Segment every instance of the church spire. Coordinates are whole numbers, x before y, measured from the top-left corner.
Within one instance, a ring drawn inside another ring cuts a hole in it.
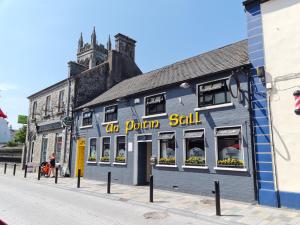
[[[78,53],[80,50],[83,46],[83,40],[82,31],[78,42]]]
[[[111,41],[110,34],[108,39],[107,46],[107,50],[110,51],[111,49]]]
[[[92,47],[96,46],[96,34],[95,27],[94,25],[93,31],[91,37],[91,45]]]

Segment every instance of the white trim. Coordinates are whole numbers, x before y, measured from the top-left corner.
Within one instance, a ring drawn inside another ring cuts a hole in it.
[[[79,129],[83,129],[92,128],[94,126],[92,125],[86,125],[88,126],[83,126],[79,127]]]
[[[177,150],[176,143],[176,131],[174,130],[172,131],[161,131],[156,133],[158,134],[157,137],[158,137],[160,133],[174,133],[175,147],[174,145],[175,149],[174,149],[175,151],[175,165],[171,165],[174,166],[178,167],[177,166],[177,159],[176,154]],[[158,164],[156,164],[157,167],[157,165],[161,166],[164,164],[159,164],[160,154],[161,149],[160,148],[160,141],[162,141],[157,139],[158,145],[158,153],[157,160]]]
[[[183,165],[182,168],[185,169],[199,169],[208,170],[209,169],[208,166],[189,166]]]
[[[91,139],[96,139],[96,147],[95,156],[96,160],[95,161],[91,161],[87,160],[87,162],[93,162],[97,163],[97,137],[89,137],[88,140],[88,153],[87,151],[88,155],[87,154],[88,157],[87,158],[91,157],[90,156],[90,145]]]
[[[156,164],[156,167],[165,167],[172,168],[176,168],[179,167],[175,164],[176,165],[161,164]]]
[[[111,165],[111,162],[102,162],[100,161],[99,160],[98,165]]]
[[[208,168],[207,166],[187,166],[185,165],[186,155],[186,139],[188,138],[184,138],[184,135],[186,131],[202,131],[204,132],[203,135],[204,144],[205,160],[205,165],[207,165],[207,156],[206,152],[205,137],[206,137],[205,135],[205,128],[194,128],[192,129],[183,129],[183,164],[182,168],[190,168],[197,167],[195,168],[201,167],[205,169],[209,169]]]
[[[125,163],[113,162],[113,165],[125,165],[123,166],[127,165],[126,161]]]
[[[106,125],[110,123],[114,123],[119,121],[111,121],[105,122],[105,111],[107,107],[116,106],[117,106],[117,117],[118,119],[118,114],[119,108],[118,104],[113,104],[105,106],[104,105],[104,109],[103,113],[104,111],[103,122],[102,121],[101,125]]]
[[[137,140],[138,144],[140,142],[152,142],[152,140],[153,134],[151,133],[144,133],[142,134],[136,134],[136,140],[138,137],[139,136],[150,136],[151,134],[151,140],[143,140],[139,141]]]
[[[214,167],[215,170],[219,170],[230,171],[235,171],[246,172],[249,170],[246,168],[237,168],[223,167]]]
[[[86,161],[87,164],[97,164],[97,161]]]
[[[161,117],[169,115],[166,113],[161,113],[159,114],[150,115],[146,116],[142,116],[142,119],[146,119],[150,118]]]
[[[153,95],[144,96],[144,116],[143,114],[142,119],[157,117],[162,116],[166,116],[161,114],[168,114],[166,113],[167,112],[158,114],[150,115],[146,115],[146,98],[153,97],[151,96],[161,95],[163,94],[165,98],[165,111],[167,111],[167,107],[166,109],[167,104],[166,95],[168,93],[164,92],[159,92],[161,93],[151,94]]]
[[[109,156],[109,162],[108,162],[110,165],[111,150],[112,145],[111,140],[112,139],[111,136],[104,136],[100,137],[100,153],[99,160],[100,164],[103,163],[104,165],[104,162],[101,162],[101,160],[103,149],[103,139],[105,138],[109,138],[110,151]],[[106,161],[105,163],[107,163]]]
[[[216,105],[207,106],[198,108],[194,108],[194,111],[201,111],[213,109],[220,108],[230,107],[234,105],[233,104],[232,102],[228,103],[227,103]]]
[[[127,163],[128,151],[127,140],[127,136],[125,135],[119,134],[121,135],[115,135],[114,138],[114,144],[115,142],[114,147],[113,162],[114,165],[126,165]],[[125,137],[125,163],[123,163],[115,162],[116,155],[117,149],[117,138],[119,137]]]
[[[247,172],[247,169],[245,163],[244,147],[243,138],[243,125],[231,125],[229,126],[220,126],[214,127],[214,133],[213,133],[215,141],[215,163],[216,167],[214,168],[218,168],[220,170],[224,170],[223,167],[218,167],[217,165],[218,157],[218,148],[216,132],[217,129],[230,128],[235,128],[240,127],[240,140],[241,138],[240,147],[241,148],[240,150],[242,154],[243,164],[244,168],[239,168],[238,167],[239,171],[244,171],[239,169],[246,169]],[[229,169],[233,169],[229,167],[225,167],[227,168],[225,170]],[[232,168],[234,169],[236,168]]]
[[[117,124],[120,122],[118,121],[111,121],[109,122],[104,122],[100,124],[103,126],[110,124]]]

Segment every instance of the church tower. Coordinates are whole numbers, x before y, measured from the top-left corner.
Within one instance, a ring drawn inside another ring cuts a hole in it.
[[[104,45],[100,44],[97,43],[96,31],[94,26],[91,36],[91,40],[90,44],[88,43],[84,43],[83,38],[81,33],[78,43],[77,59],[77,63],[81,64],[89,68],[89,69],[94,67],[100,64],[106,60],[107,58],[107,49],[105,49]]]

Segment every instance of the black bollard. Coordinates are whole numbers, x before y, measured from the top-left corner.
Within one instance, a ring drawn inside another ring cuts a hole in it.
[[[215,186],[215,192],[214,190],[215,196],[216,212],[217,217],[218,216],[221,216],[220,200],[220,192],[219,181],[216,181],[214,182]]]
[[[40,180],[41,172],[41,166],[39,166],[38,169],[38,180]]]
[[[14,164],[13,171],[13,176],[15,176],[16,172],[16,164]]]
[[[82,170],[78,169],[78,177],[77,184],[77,188],[80,188],[80,183],[81,171]]]
[[[5,163],[4,168],[4,174],[6,174],[7,167],[7,163]]]
[[[108,172],[107,186],[107,194],[110,194],[111,192],[111,172]]]
[[[25,165],[24,174],[24,178],[28,177],[27,176],[27,165]]]
[[[150,202],[153,202],[153,175],[151,175],[150,178],[150,186],[149,184],[150,188],[150,200],[149,198]]]
[[[56,172],[55,177],[55,184],[57,184],[58,176],[58,167],[56,167],[55,174]]]

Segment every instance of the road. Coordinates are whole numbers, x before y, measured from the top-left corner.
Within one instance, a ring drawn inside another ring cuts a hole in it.
[[[114,200],[89,193],[89,194],[79,191],[75,188],[71,189],[58,188],[53,185],[42,184],[23,179],[19,177],[4,176],[0,175],[0,219],[10,225],[82,225],[86,224],[91,225],[95,224],[100,225],[141,225],[145,224],[149,225],[153,224],[158,225],[170,224],[175,225],[195,224],[211,225],[216,223],[208,220],[187,216],[183,214],[176,214],[166,211],[162,211],[158,208],[153,207],[150,203],[144,205],[118,200]]]

